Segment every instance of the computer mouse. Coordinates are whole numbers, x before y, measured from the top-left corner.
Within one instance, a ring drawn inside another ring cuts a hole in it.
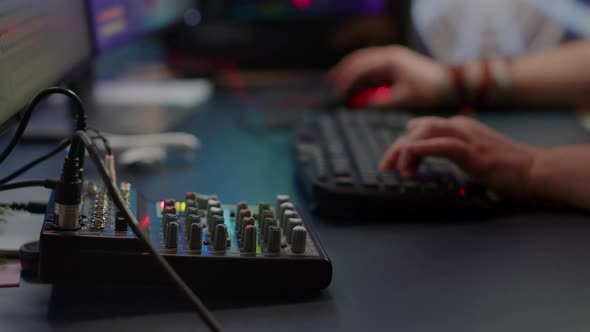
[[[364,108],[368,106],[372,100],[379,99],[386,99],[391,96],[392,88],[392,82],[387,80],[363,80],[354,84],[347,92],[340,96],[334,97],[323,103],[323,108],[334,109],[343,107],[355,110]]]
[[[345,96],[345,105],[350,109],[359,109],[367,107],[371,101],[378,99],[388,99],[391,95],[392,83],[388,81],[382,81],[379,83],[372,83],[374,84],[365,83],[353,86]]]

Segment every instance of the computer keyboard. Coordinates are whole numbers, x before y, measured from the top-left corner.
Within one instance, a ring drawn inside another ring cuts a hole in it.
[[[455,215],[464,212],[492,208],[496,202],[494,195],[475,183],[453,163],[445,159],[432,157],[423,158],[414,177],[401,177],[397,171],[383,173],[378,171],[378,163],[389,146],[404,133],[407,121],[412,118],[409,114],[397,112],[357,111],[359,112],[339,111],[321,113],[309,116],[298,126],[295,147],[297,179],[310,200],[312,211],[316,213],[337,216],[377,216],[393,218],[395,214],[410,213],[415,216],[440,215],[441,212],[450,212]]]

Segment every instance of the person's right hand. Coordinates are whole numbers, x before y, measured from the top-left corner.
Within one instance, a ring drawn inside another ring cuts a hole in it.
[[[395,142],[387,151],[380,164],[380,169],[387,172],[397,168],[403,176],[409,176],[414,173],[422,157],[427,156],[443,157],[452,161],[473,178],[477,182],[498,193],[514,198],[525,199],[534,198],[535,195],[531,186],[531,179],[533,167],[543,150],[511,140],[497,132],[470,118],[463,116],[456,116],[451,118],[429,117],[416,118],[408,122],[406,135]]]
[[[443,103],[444,88],[448,85],[448,73],[445,66],[401,46],[387,46],[362,49],[354,52],[344,58],[330,70],[328,77],[334,84],[338,93],[342,95],[346,95],[356,83],[376,77],[380,79],[386,78],[393,82],[390,96],[381,96],[370,102],[370,106],[399,107],[428,107]]]

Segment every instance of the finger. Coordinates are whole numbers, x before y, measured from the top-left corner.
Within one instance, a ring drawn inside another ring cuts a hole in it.
[[[388,148],[379,164],[379,169],[384,172],[393,170],[397,165],[401,150],[406,141],[404,137],[401,137],[397,140]]]
[[[405,147],[401,147],[399,154],[399,159],[397,163],[397,167],[400,171],[400,175],[404,177],[410,177],[414,175],[414,171],[416,170],[411,167],[411,163],[412,155],[411,157],[410,152],[407,147],[406,145]]]
[[[468,144],[458,139],[449,137],[439,137],[425,140],[410,142],[406,143],[405,149],[407,154],[408,154],[405,166],[410,165],[417,159],[427,156],[442,157],[450,160],[456,163],[460,167],[466,170],[472,169],[469,166],[473,164],[472,156]]]
[[[446,119],[437,117],[426,117],[413,122],[412,125],[408,125],[409,130],[407,136],[407,140],[420,140],[438,137],[452,137],[467,142],[469,141],[469,136],[465,131],[466,129]]]
[[[420,116],[422,117],[417,117],[412,119],[407,122],[406,127],[407,130],[410,130],[419,126],[426,122],[432,121],[436,121],[440,119],[445,119],[445,118],[437,116]]]
[[[367,48],[355,51],[351,53],[343,58],[335,65],[330,69],[327,75],[329,79],[334,80],[332,81],[337,81],[340,76],[348,69],[351,64],[365,57],[378,51],[379,48],[374,47],[372,48]]]
[[[337,90],[341,93],[345,93],[350,90],[353,85],[362,78],[375,74],[388,73],[392,71],[390,58],[385,53],[379,52],[373,52],[346,62],[348,63],[334,75],[334,81]]]
[[[465,143],[469,142],[467,134],[463,132],[461,128],[447,119],[439,117],[423,117],[412,120],[408,126],[410,129],[406,135],[394,143],[387,151],[380,162],[379,167],[382,171],[386,171],[401,167],[401,150],[403,146],[426,140],[437,138],[450,138],[459,140]],[[408,163],[415,162],[409,159]]]

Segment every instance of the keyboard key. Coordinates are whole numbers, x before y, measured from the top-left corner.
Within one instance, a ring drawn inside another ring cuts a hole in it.
[[[330,153],[332,155],[343,155],[345,151],[344,148],[344,147],[341,143],[337,142],[329,142],[326,146],[328,153]]]
[[[391,190],[399,190],[400,188],[400,182],[396,176],[390,173],[380,174],[383,181],[386,190],[390,191]]]
[[[424,182],[422,186],[423,190],[430,192],[438,191],[440,187],[439,184],[433,181]]]
[[[360,179],[363,185],[369,187],[378,187],[379,183],[378,178],[376,174],[361,174],[360,177]]]
[[[407,192],[416,192],[420,191],[419,185],[416,181],[411,178],[402,178],[401,184],[402,190],[402,191]]]
[[[346,187],[350,187],[354,186],[354,181],[352,177],[336,177],[335,181],[337,186]]]
[[[347,159],[342,158],[340,159],[333,159],[331,160],[333,173],[337,176],[350,176],[351,174],[351,168],[349,163]]]

